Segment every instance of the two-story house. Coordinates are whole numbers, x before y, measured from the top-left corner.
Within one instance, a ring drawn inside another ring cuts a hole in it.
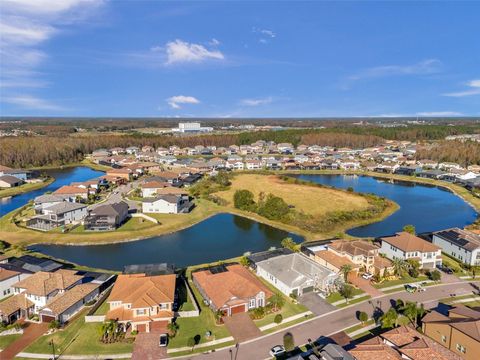
[[[399,259],[406,260],[410,259],[417,260],[420,265],[420,269],[432,269],[442,264],[441,249],[438,245],[433,244],[416,236],[406,232],[398,232],[395,236],[387,237],[382,237],[381,240],[382,245],[380,251],[382,253],[391,259]]]
[[[123,201],[118,201],[120,202],[110,204],[100,205],[89,211],[89,215],[85,218],[84,225],[86,230],[97,230],[95,231],[113,230],[117,228],[121,225],[127,220],[128,216],[128,210],[129,208],[127,203]]]
[[[233,264],[229,265],[221,265],[199,270],[192,273],[192,278],[195,285],[213,311],[221,310],[225,316],[230,316],[237,313],[247,312],[249,310],[266,305],[269,297],[273,294],[267,287],[248,270],[239,264]]]
[[[191,205],[188,195],[168,194],[163,195],[159,195],[156,197],[144,199],[142,203],[142,209],[143,213],[161,213],[170,214],[187,213],[190,211]]]
[[[38,272],[27,278],[20,281],[13,285],[15,295],[21,294],[34,304],[34,312],[36,313],[48,303],[53,298],[78,284],[82,282],[82,276],[76,275],[76,271],[61,269],[54,272]]]
[[[107,300],[110,308],[105,318],[118,321],[123,327],[124,331],[127,331],[130,325],[132,331],[145,332],[157,331],[162,332],[167,332],[166,328],[173,316],[173,311],[172,309],[175,295],[176,277],[174,274],[164,275],[148,276],[145,274],[126,274],[119,275]]]
[[[36,215],[27,221],[27,227],[34,228],[34,229],[47,231],[57,227],[79,222],[83,220],[87,214],[87,206],[81,203],[61,202],[42,209],[42,214]]]
[[[453,257],[466,264],[473,266],[480,266],[480,235],[469,231],[457,228],[453,228],[435,232],[432,235],[432,242],[441,247],[443,252]]]

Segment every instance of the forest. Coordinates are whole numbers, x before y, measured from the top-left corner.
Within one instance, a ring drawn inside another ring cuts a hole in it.
[[[428,148],[421,148],[417,150],[417,159],[429,159],[441,162],[456,162],[465,167],[474,164],[480,164],[480,143],[472,141],[460,142],[462,141],[441,141]]]

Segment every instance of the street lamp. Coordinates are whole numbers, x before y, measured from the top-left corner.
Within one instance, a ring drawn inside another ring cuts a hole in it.
[[[52,352],[53,358],[51,359],[55,360],[56,358],[55,351],[55,347],[53,339],[51,340],[50,340],[49,344],[52,348]]]

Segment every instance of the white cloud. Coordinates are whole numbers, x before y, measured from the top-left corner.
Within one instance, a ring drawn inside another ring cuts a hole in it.
[[[388,65],[369,68],[361,71],[348,77],[348,80],[354,81],[359,80],[371,78],[377,78],[393,76],[404,75],[417,75],[437,73],[441,71],[442,65],[441,61],[437,59],[428,59],[417,63],[409,65]]]
[[[260,36],[260,38],[258,40],[260,43],[265,44],[269,42],[269,40],[270,40],[276,37],[276,33],[273,31],[269,29],[265,29],[253,27],[252,30],[253,33],[261,35]]]
[[[217,49],[208,49],[204,46],[200,44],[190,43],[177,39],[174,41],[168,42],[165,47],[166,56],[167,56],[166,64],[169,65],[178,63],[201,62],[208,60],[223,60],[225,57],[221,51]],[[154,46],[153,51],[159,51],[163,48],[155,47]]]
[[[84,0],[0,0],[0,55],[1,59],[0,86],[6,91],[2,92],[3,101],[27,108],[35,108],[45,110],[54,110],[60,108],[50,103],[30,95],[18,96],[18,89],[27,88],[40,88],[48,86],[49,82],[43,79],[44,75],[38,70],[49,58],[48,54],[40,46],[62,31],[65,25],[81,21],[90,10],[101,5],[104,1]]]
[[[417,112],[416,114],[417,116],[428,117],[443,117],[458,116],[462,116],[463,114],[459,112],[451,111],[433,111],[431,112]]]
[[[29,95],[22,95],[20,96],[15,96],[2,98],[2,102],[20,106],[24,108],[35,110],[45,110],[54,111],[65,110],[61,107],[46,100]]]
[[[273,100],[273,98],[271,97],[268,97],[264,98],[258,98],[244,99],[240,101],[241,104],[245,106],[249,106],[253,107],[255,106],[259,106],[271,103]]]
[[[166,100],[169,105],[174,109],[181,109],[183,103],[184,104],[199,104],[200,102],[196,97],[190,96],[179,95],[177,96],[173,96],[167,99]]]
[[[443,94],[443,96],[454,97],[463,97],[475,95],[480,95],[480,79],[476,79],[470,81],[465,84],[469,88],[466,90],[457,92],[447,93]]]

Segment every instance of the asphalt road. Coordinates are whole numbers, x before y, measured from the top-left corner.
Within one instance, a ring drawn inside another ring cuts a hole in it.
[[[96,204],[94,204],[89,208],[93,209],[101,205],[110,204],[118,202],[124,200],[129,206],[129,210],[134,210],[138,207],[136,202],[127,199],[127,198],[123,199],[121,195],[125,195],[130,191],[138,186],[141,180],[135,180],[135,181],[119,186],[109,193],[106,200]]]
[[[371,300],[372,303],[366,302],[354,305],[348,308],[339,309],[312,319],[287,330],[283,330],[277,333],[271,334],[249,341],[240,344],[236,360],[242,360],[269,359],[268,350],[276,345],[283,343],[283,334],[288,331],[292,333],[296,344],[299,345],[306,343],[308,338],[315,339],[323,336],[327,337],[335,333],[350,327],[358,323],[356,316],[357,311],[366,311],[371,317],[374,305],[378,305],[385,312],[390,306],[390,302],[400,298],[404,300],[415,301],[423,304],[428,309],[436,307],[439,299],[448,298],[451,294],[460,295],[471,293],[473,291],[479,291],[480,281],[474,282],[462,282],[446,284],[441,284],[437,286],[428,287],[425,292],[411,294],[404,291],[400,293],[390,294],[377,297]],[[190,359],[227,360],[232,359],[228,348],[213,353],[205,354],[200,354],[184,357],[184,359]],[[234,356],[236,349],[232,347]]]

